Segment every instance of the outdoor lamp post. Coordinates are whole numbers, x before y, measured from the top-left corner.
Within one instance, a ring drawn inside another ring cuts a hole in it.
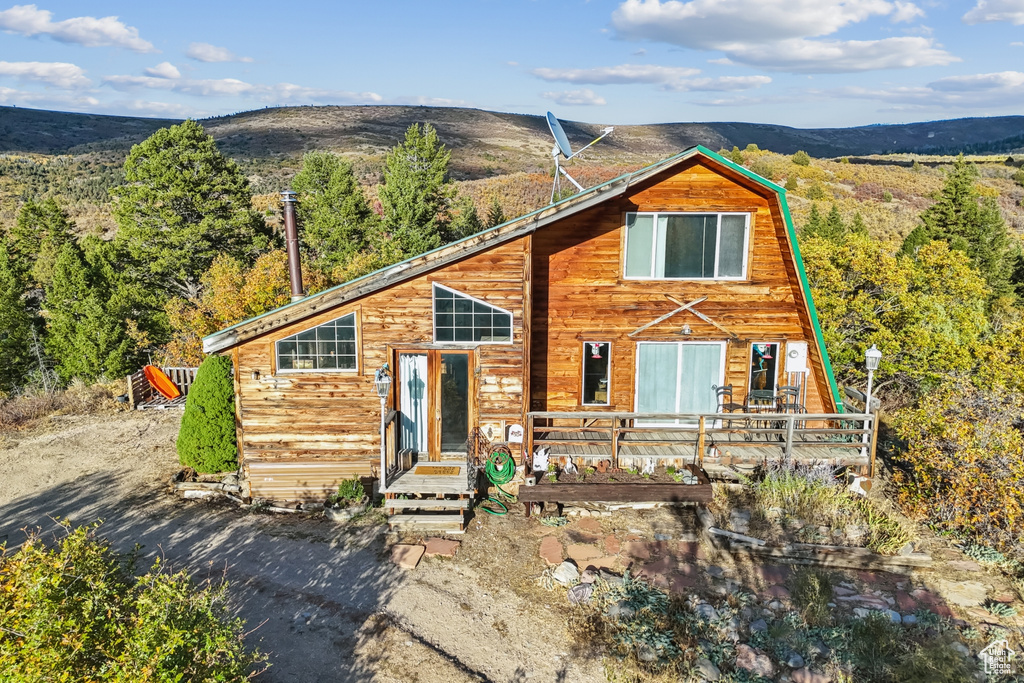
[[[865,353],[865,364],[868,374],[865,402],[865,414],[872,414],[871,406],[873,379],[873,373],[878,369],[882,355],[882,353],[874,343]],[[869,436],[865,432],[863,440],[867,445]],[[862,456],[866,457],[867,453],[866,445],[862,450]],[[865,421],[865,429],[867,425],[867,421]]]
[[[375,389],[381,401],[381,412],[380,435],[381,444],[380,449],[380,480],[379,489],[382,494],[386,486],[386,470],[387,472],[385,434],[386,402],[392,382],[392,379],[387,362],[376,371],[374,382]]]

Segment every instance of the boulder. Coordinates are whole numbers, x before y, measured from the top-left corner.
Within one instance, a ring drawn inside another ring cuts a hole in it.
[[[775,673],[775,667],[768,655],[757,649],[745,644],[739,644],[736,648],[736,653],[735,666],[746,670],[758,676],[766,678],[772,678]]]
[[[399,567],[408,570],[414,569],[424,554],[425,550],[423,545],[397,544],[391,548],[391,561]]]
[[[580,575],[578,568],[572,561],[564,561],[553,570],[552,577],[555,581],[564,586],[572,585],[578,582]]]
[[[710,682],[717,681],[721,678],[721,671],[707,658],[701,657],[696,660],[693,667],[694,671],[702,680]]]

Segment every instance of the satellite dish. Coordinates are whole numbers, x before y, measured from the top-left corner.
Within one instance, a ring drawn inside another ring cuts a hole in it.
[[[600,136],[574,153],[571,148],[568,138],[558,119],[550,112],[546,112],[546,118],[555,143],[551,153],[555,165],[555,169],[550,202],[554,203],[561,190],[560,182],[562,174],[580,191],[585,190],[561,165],[560,157],[564,157],[567,161],[578,156],[584,151],[602,139],[613,131],[612,127],[605,128]]]
[[[557,118],[551,112],[547,112],[546,117],[550,130],[554,138],[558,151],[567,159],[571,158],[573,155],[569,141],[565,132]]]

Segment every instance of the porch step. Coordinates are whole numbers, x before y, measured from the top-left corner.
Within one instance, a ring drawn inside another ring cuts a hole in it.
[[[386,499],[384,502],[384,508],[421,509],[456,508],[464,509],[469,507],[470,499],[465,498],[456,500],[448,499]]]
[[[388,517],[388,523],[391,528],[402,528],[420,531],[442,531],[453,534],[458,533],[464,533],[463,525],[465,520],[460,512],[452,514],[396,514]]]

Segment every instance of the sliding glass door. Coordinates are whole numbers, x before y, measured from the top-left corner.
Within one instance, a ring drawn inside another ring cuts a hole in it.
[[[714,413],[717,405],[714,387],[724,382],[725,342],[642,342],[637,344],[636,411],[642,413]],[[637,424],[691,424],[677,419],[640,420]]]

